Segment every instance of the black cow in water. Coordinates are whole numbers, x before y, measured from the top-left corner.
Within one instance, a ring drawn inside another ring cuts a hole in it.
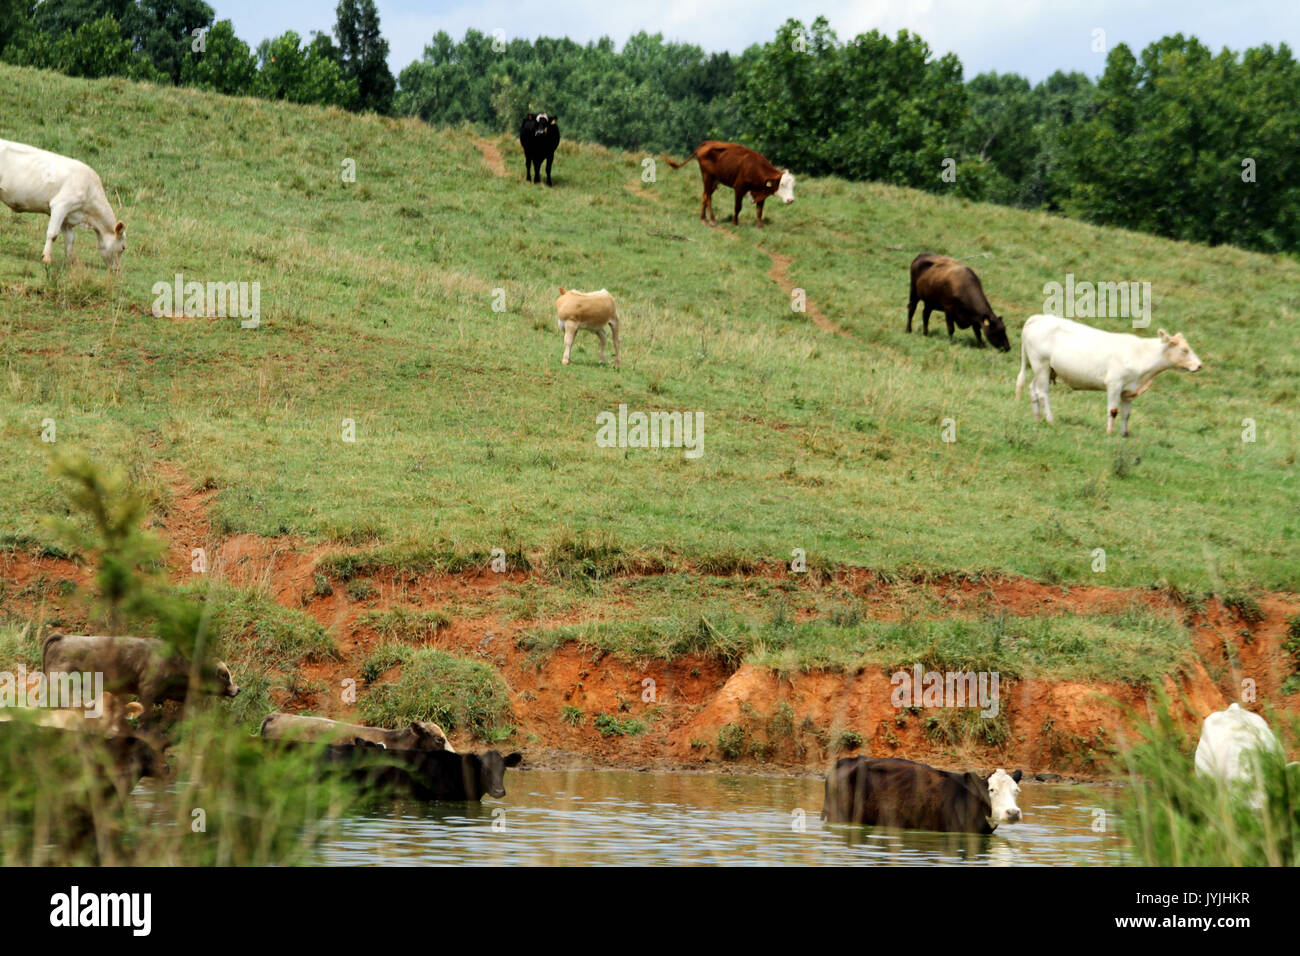
[[[1019,822],[1022,815],[1016,802],[1022,771],[1009,774],[1000,768],[986,777],[974,772],[961,773],[947,772],[920,763],[892,758],[849,757],[840,759],[826,779],[823,817],[831,822],[948,832],[990,834],[999,824]]]
[[[526,156],[526,181],[540,183],[542,161],[546,163],[546,179],[548,187],[552,185],[551,176],[551,168],[554,154],[560,141],[560,131],[555,117],[544,113],[534,114],[530,113],[523,120],[520,131],[520,141]]]
[[[352,743],[330,745],[324,748],[325,762],[347,768],[349,775],[365,789],[398,794],[425,801],[478,801],[486,794],[498,799],[505,796],[504,776],[506,768],[518,765],[523,757],[516,751],[504,756],[494,749],[479,754],[444,751],[405,751],[389,750],[382,744],[355,737]]]

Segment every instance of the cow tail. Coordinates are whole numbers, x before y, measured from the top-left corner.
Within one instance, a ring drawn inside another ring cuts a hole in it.
[[[665,155],[665,159],[673,169],[680,169],[694,160],[698,160],[698,148],[697,151],[693,153],[685,160],[680,163],[673,162],[671,158]]]
[[[1016,400],[1020,402],[1023,387],[1025,382],[1026,358],[1027,356],[1023,328],[1021,337],[1022,343],[1022,362],[1016,384]]]

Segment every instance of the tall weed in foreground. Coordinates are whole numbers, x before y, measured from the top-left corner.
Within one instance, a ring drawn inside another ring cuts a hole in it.
[[[169,779],[146,778],[130,793],[131,779],[123,778],[102,737],[33,726],[21,719],[5,724],[0,735],[0,865],[164,865],[289,865],[311,861],[316,848],[329,832],[330,821],[347,812],[357,798],[356,790],[340,775],[325,773],[312,751],[284,751],[232,728],[223,712],[216,711],[192,716],[181,725],[182,739],[167,755],[173,773]]]
[[[1124,753],[1132,786],[1116,808],[1122,815],[1139,864],[1156,866],[1300,866],[1300,766],[1287,766],[1282,754],[1261,754],[1257,767],[1265,798],[1262,810],[1250,807],[1250,788],[1227,785],[1196,774],[1193,756],[1198,736],[1186,734],[1173,717],[1166,699],[1160,698],[1154,721],[1141,728],[1142,741]],[[1274,731],[1285,742],[1296,738],[1296,724],[1271,721]]]

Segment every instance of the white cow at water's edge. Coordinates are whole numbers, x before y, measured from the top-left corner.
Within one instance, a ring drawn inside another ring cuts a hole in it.
[[[50,216],[42,257],[44,264],[52,262],[52,244],[62,231],[68,261],[75,261],[73,254],[74,227],[85,225],[97,232],[100,255],[110,269],[120,268],[120,258],[124,248],[124,223],[118,221],[108,201],[99,176],[92,168],[77,160],[20,143],[0,139],[0,201],[19,213],[44,213]]]
[[[1107,433],[1112,433],[1115,419],[1122,410],[1122,435],[1128,436],[1128,420],[1133,399],[1149,388],[1155,376],[1166,369],[1201,370],[1202,364],[1181,333],[1171,336],[1162,328],[1156,338],[1141,338],[1131,334],[1106,332],[1059,316],[1035,315],[1027,319],[1022,330],[1022,363],[1016,386],[1017,401],[1026,381],[1026,363],[1033,369],[1030,391],[1036,421],[1043,414],[1050,425],[1054,420],[1048,401],[1049,384],[1058,379],[1075,389],[1107,391],[1108,408]]]
[[[1259,778],[1258,762],[1267,755],[1281,756],[1282,750],[1279,741],[1263,718],[1242,708],[1235,701],[1227,709],[1210,714],[1205,718],[1195,755],[1196,772],[1230,786],[1250,787],[1249,804],[1255,809],[1263,808],[1265,800],[1263,782]]]

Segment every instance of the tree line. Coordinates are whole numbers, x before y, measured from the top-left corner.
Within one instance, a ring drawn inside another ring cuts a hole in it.
[[[89,77],[117,75],[208,90],[420,118],[438,126],[463,124],[513,133],[525,112],[542,110],[558,115],[566,137],[621,149],[685,155],[704,139],[740,140],[798,173],[880,181],[1212,244],[1227,243],[1270,252],[1300,253],[1300,67],[1286,44],[1215,53],[1194,37],[1166,36],[1135,55],[1124,43],[1110,49],[1100,79],[1059,71],[1035,85],[1016,73],[983,73],[967,80],[955,54],[936,56],[922,38],[903,30],[892,38],[875,30],[841,42],[825,19],[784,22],[771,41],[734,56],[640,32],[618,49],[609,38],[583,44],[564,38],[512,39],[469,30],[459,42],[440,30],[417,59],[393,78],[374,0],[339,0],[334,30],[304,38],[291,30],[251,48],[202,0],[0,0],[0,60]]]

